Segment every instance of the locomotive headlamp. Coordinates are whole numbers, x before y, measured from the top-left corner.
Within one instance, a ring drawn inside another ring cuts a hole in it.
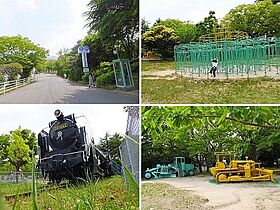
[[[62,112],[60,110],[56,110],[54,113],[55,117],[59,120],[63,120],[64,117]]]
[[[59,117],[62,113],[60,110],[56,110],[54,113],[55,117]]]

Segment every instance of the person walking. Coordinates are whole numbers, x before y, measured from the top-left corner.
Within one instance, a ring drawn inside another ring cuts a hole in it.
[[[91,88],[91,86],[95,87],[94,82],[94,77],[91,72],[90,74],[89,72],[89,88]]]
[[[213,60],[212,58],[211,64],[212,62],[212,67],[210,71],[211,77],[213,76],[215,79],[216,75],[217,67],[218,63],[218,59],[214,58]]]

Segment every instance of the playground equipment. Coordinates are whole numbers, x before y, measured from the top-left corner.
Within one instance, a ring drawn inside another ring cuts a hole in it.
[[[147,179],[156,178],[156,179],[161,178],[171,178],[179,176],[180,177],[187,176],[191,176],[195,175],[194,165],[192,164],[186,164],[185,162],[185,158],[183,157],[176,157],[175,156],[174,161],[172,164],[164,165],[157,164],[156,167],[151,169],[147,168],[147,169],[144,176],[146,180]]]
[[[146,51],[145,53],[144,51],[143,58],[143,59],[152,60],[161,60],[161,57],[157,54],[154,52],[150,51]]]
[[[124,88],[130,88],[134,87],[133,77],[132,76],[131,67],[128,59],[118,59],[112,61],[114,69],[116,84],[117,87]]]
[[[230,182],[254,181],[274,181],[273,176],[273,170],[265,169],[260,167],[260,163],[258,163],[252,160],[235,160],[234,155],[235,157],[234,153],[230,152],[217,152],[213,154],[217,155],[216,156],[216,166],[211,168],[210,171],[214,177],[217,183]],[[230,160],[229,164],[226,163],[227,160]]]
[[[211,68],[211,61],[214,57],[219,60],[218,69],[218,73],[223,74],[227,78],[231,75],[237,75],[244,76],[245,73],[249,79],[250,74],[255,74],[264,73],[264,75],[273,70],[278,74],[280,66],[280,39],[275,37],[270,37],[248,38],[245,32],[233,32],[223,31],[200,37],[200,42],[198,43],[182,44],[175,46],[174,50],[176,66],[176,71],[178,72],[191,74],[192,76],[196,75],[200,77],[204,75],[209,79],[209,71]]]

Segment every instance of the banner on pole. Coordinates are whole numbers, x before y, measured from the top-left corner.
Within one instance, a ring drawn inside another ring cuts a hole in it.
[[[87,59],[87,54],[90,53],[90,50],[88,46],[82,46],[78,47],[78,54],[79,52],[82,56],[82,62],[83,72],[89,72],[88,60]]]

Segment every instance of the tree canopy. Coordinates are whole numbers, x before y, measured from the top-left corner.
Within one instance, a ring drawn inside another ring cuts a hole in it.
[[[120,134],[116,133],[112,135],[111,135],[108,133],[106,133],[104,137],[100,139],[99,147],[104,151],[108,151],[113,161],[114,161],[119,164],[121,164],[120,160],[121,160],[119,149],[120,144],[121,145],[123,138]]]
[[[280,36],[280,21],[279,23],[280,15],[280,4],[273,4],[271,0],[264,0],[254,4],[240,5],[230,11],[222,20],[222,26],[227,29],[233,31],[244,31],[248,33],[252,37],[264,35],[266,34],[272,36]]]
[[[99,33],[102,37],[104,41],[112,43],[113,46],[117,44],[121,44],[125,51],[128,58],[131,59],[135,58],[135,54],[138,54],[135,51],[135,42],[138,37],[139,29],[139,0],[117,0],[113,1],[109,0],[91,0],[88,5],[89,10],[84,13],[87,18],[87,22],[89,22],[85,25],[89,28],[89,32],[94,33]]]
[[[6,170],[11,168],[12,165],[13,169],[14,170],[18,171],[21,169],[29,165],[30,168],[31,164],[30,166],[31,157],[31,153],[32,149],[36,153],[37,138],[35,133],[28,129],[22,129],[20,126],[19,128],[9,132],[11,133],[9,134],[4,134],[0,135],[0,168]]]
[[[142,108],[142,152],[143,170],[148,167],[154,166],[158,162],[168,162],[175,156],[184,156],[188,161],[194,163],[201,171],[203,166],[208,168],[215,163],[214,152],[219,151],[234,151],[242,160],[247,156],[251,159],[259,161],[269,166],[277,164],[280,157],[280,144],[279,137],[280,133],[279,118],[280,111],[279,107],[223,107],[215,106],[217,107],[146,107]]]
[[[196,31],[196,26],[193,24],[189,22],[182,21],[177,19],[165,19],[167,20],[163,20],[158,23],[154,24],[157,25],[163,25],[169,28],[173,29],[177,36],[179,37],[180,43],[189,43],[193,41],[195,41]]]
[[[174,30],[163,25],[159,24],[152,27],[146,32],[142,35],[142,41],[143,47],[151,51],[155,50],[156,51],[161,54],[163,58],[166,58],[170,53],[172,54],[174,46],[179,43],[179,38],[176,34]]]
[[[28,77],[33,67],[37,68],[38,67],[43,63],[44,63],[47,55],[48,55],[48,51],[38,45],[35,44],[28,39],[28,38],[20,36],[13,36],[11,37],[7,36],[4,36],[0,37],[0,64],[2,64],[19,63],[23,68],[22,74],[21,72],[22,77]]]
[[[210,34],[215,33],[216,30],[218,26],[218,21],[216,17],[215,16],[215,12],[213,11],[209,11],[209,16],[205,17],[204,20],[196,24],[196,39],[198,42],[198,39],[200,36]]]

